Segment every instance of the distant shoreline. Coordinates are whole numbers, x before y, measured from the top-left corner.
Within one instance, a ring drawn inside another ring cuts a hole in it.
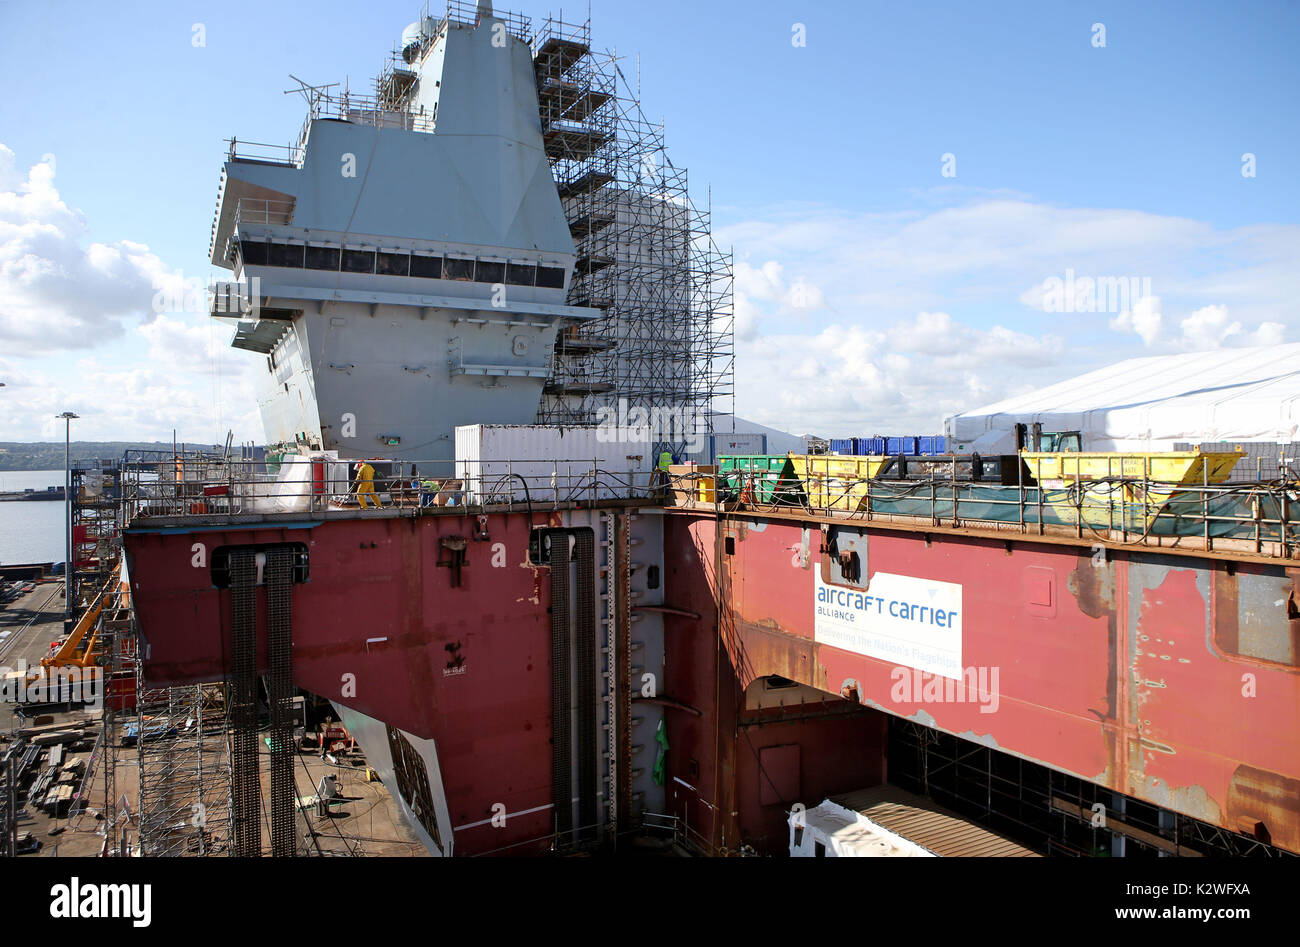
[[[50,471],[62,472],[65,467],[65,443],[61,441],[37,442],[0,442],[0,474],[27,473]],[[93,461],[121,462],[125,451],[171,452],[173,446],[172,442],[92,441],[73,441],[67,449],[73,466],[84,466]],[[188,450],[222,450],[222,446],[180,441],[176,446]]]

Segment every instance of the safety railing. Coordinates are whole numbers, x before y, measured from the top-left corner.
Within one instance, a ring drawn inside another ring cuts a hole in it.
[[[928,471],[908,479],[893,479],[881,458],[828,457],[823,459],[808,457],[803,471],[773,469],[685,472],[676,467],[668,479],[666,495],[668,505],[724,512],[741,511],[799,515],[805,513],[853,522],[890,522],[950,529],[982,529],[1036,535],[1066,535],[1113,544],[1234,550],[1284,558],[1300,557],[1300,485],[1293,481],[1211,483],[1207,466],[1202,466],[1200,483],[1150,477],[1150,462],[1142,468],[1147,475],[1102,475],[1091,478],[1081,471],[1059,480],[1038,482],[1021,467],[1014,476],[996,480],[975,480],[959,475],[959,460],[912,458],[914,468],[923,460]],[[861,463],[861,472],[846,469],[846,463]]]
[[[652,470],[639,460],[620,465],[597,459],[369,461],[370,471],[357,471],[355,461],[340,461],[327,456],[292,456],[266,461],[178,456],[133,464],[124,472],[121,491],[126,523],[160,518],[255,516],[303,514],[326,517],[365,510],[390,515],[421,515],[441,512],[553,510],[621,502],[652,503],[662,491]]]
[[[239,161],[272,164],[294,167],[301,167],[303,161],[305,140],[300,137],[298,144],[286,145],[245,141],[233,137],[228,140],[227,160],[232,161]]]
[[[235,224],[289,225],[292,221],[295,207],[295,201],[248,198],[241,198],[236,205]]]
[[[684,851],[709,857],[753,857],[757,854],[754,848],[746,843],[734,848],[725,844],[716,845],[681,816],[646,811],[642,813],[638,824],[626,833],[662,838]]]
[[[370,461],[371,478],[359,478],[354,461],[339,461],[327,455],[292,455],[267,462],[179,455],[126,466],[120,490],[128,524],[147,518],[309,514],[326,517],[367,510],[376,515],[424,515],[442,512],[541,511],[600,505],[657,504],[710,511],[813,515],[852,522],[889,522],[942,529],[966,529],[1062,536],[1115,544],[1235,550],[1282,558],[1300,558],[1300,486],[1292,482],[1240,483],[1193,483],[1119,475],[1038,484],[1021,469],[1014,482],[961,479],[957,462],[933,461],[925,478],[891,480],[886,469],[854,474],[829,462],[823,472],[811,459],[803,472],[675,467],[670,472],[651,469],[648,458],[616,463],[595,459],[491,459]]]

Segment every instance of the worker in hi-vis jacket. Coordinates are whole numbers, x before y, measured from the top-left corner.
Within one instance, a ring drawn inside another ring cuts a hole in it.
[[[356,493],[360,507],[364,509],[367,505],[367,496],[377,509],[381,507],[374,489],[374,469],[367,461],[360,461],[355,465],[356,475]]]
[[[671,480],[670,467],[673,461],[673,455],[671,451],[665,450],[660,453],[652,478],[652,491],[661,495],[666,495]]]

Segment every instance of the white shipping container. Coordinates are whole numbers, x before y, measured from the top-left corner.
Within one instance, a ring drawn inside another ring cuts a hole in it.
[[[765,434],[757,432],[733,432],[713,434],[713,456],[710,461],[715,463],[718,456],[727,455],[762,455],[767,453],[767,438]]]
[[[456,478],[463,481],[467,503],[531,502],[535,504],[583,500],[641,497],[649,496],[655,459],[650,441],[624,438],[627,431],[610,428],[565,428],[535,425],[466,425],[455,428]]]

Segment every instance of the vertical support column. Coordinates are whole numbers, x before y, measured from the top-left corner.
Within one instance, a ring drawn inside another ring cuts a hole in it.
[[[270,708],[271,840],[273,857],[292,857],[296,850],[296,788],[294,776],[293,731],[291,713],[293,692],[292,667],[292,612],[291,595],[293,571],[293,553],[287,548],[268,549],[266,565],[268,650],[269,666],[267,689]]]
[[[556,530],[545,533],[544,540],[550,540],[552,652],[552,773],[554,824],[557,840],[562,844],[567,842],[573,828],[572,813],[571,746],[571,697],[569,577],[568,532]]]
[[[615,645],[613,650],[614,678],[611,690],[616,702],[613,718],[617,725],[616,777],[618,789],[616,817],[618,825],[631,825],[631,739],[632,717],[630,575],[630,558],[628,536],[630,524],[629,514],[621,512],[611,516],[614,523],[614,574],[611,581],[614,599],[614,615]]]
[[[591,529],[579,529],[574,532],[575,556],[577,561],[575,626],[578,759],[579,839],[586,840],[594,837],[599,816],[598,807],[599,781],[597,759],[597,683],[595,626],[594,536]]]
[[[104,699],[102,722],[103,815],[105,822],[105,851],[114,852],[117,846],[116,765],[116,750],[120,740],[118,732],[118,714],[123,697],[123,663],[122,659],[123,631],[119,626],[108,632],[111,637],[109,642],[110,662],[105,672]],[[137,677],[133,673],[132,678],[135,688],[134,696],[137,701],[143,689]]]
[[[617,670],[618,650],[617,611],[620,600],[617,590],[617,570],[615,549],[617,524],[615,514],[606,511],[599,516],[601,561],[599,573],[604,577],[602,618],[605,663],[602,700],[604,708],[605,758],[604,784],[606,788],[605,805],[606,809],[605,822],[606,838],[613,848],[617,848],[619,820],[619,805],[624,789],[619,784],[618,768],[621,757],[618,744],[618,729],[620,725],[620,701],[616,689],[618,677]]]
[[[232,839],[231,854],[236,857],[259,857],[261,853],[261,799],[257,737],[256,700],[257,661],[256,648],[256,568],[253,550],[233,551],[230,558],[230,585],[232,605],[232,654],[229,687],[230,698],[232,795],[231,799]]]

